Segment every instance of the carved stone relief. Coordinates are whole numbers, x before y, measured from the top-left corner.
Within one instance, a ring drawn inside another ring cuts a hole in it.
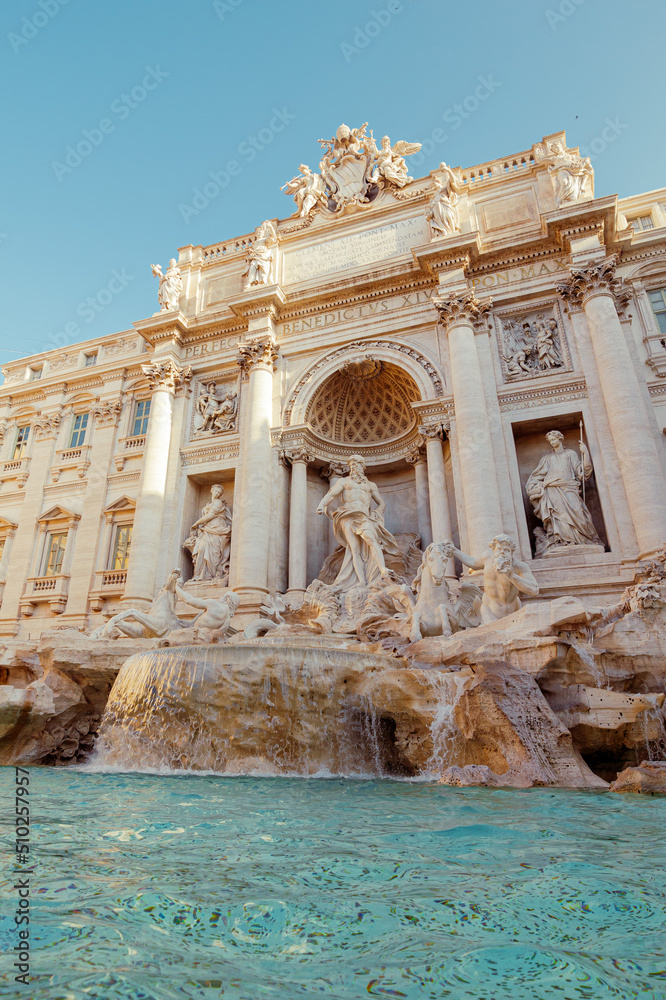
[[[541,308],[528,311],[511,311],[496,317],[498,347],[504,375],[506,381],[514,381],[548,375],[571,369],[561,314],[556,304],[550,304]]]
[[[238,424],[238,412],[239,398],[237,382],[220,384],[212,379],[199,385],[194,407],[192,430],[192,437],[199,437],[236,431]]]

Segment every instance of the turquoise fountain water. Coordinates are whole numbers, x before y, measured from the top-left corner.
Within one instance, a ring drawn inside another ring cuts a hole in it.
[[[222,997],[226,1000],[294,1000],[317,997],[500,1000],[662,1000],[666,995],[666,847],[663,836],[666,800],[553,789],[511,790],[457,789],[418,782],[104,773],[39,768],[31,770],[34,864],[32,985],[20,994],[4,965],[0,996],[56,1000],[167,1000]],[[14,944],[9,904],[4,906],[3,944]],[[3,841],[10,846],[10,828],[3,828]],[[8,788],[14,770],[2,776]]]

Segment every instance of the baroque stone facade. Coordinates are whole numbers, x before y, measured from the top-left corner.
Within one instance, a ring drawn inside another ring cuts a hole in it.
[[[227,581],[240,598],[239,622],[255,617],[272,593],[301,597],[313,580],[341,573],[341,518],[317,516],[325,496],[340,496],[350,457],[357,456],[381,499],[382,536],[406,566],[419,550],[441,561],[451,582],[464,565],[482,590],[481,557],[492,538],[508,535],[527,587],[522,598],[575,596],[594,605],[615,600],[634,579],[636,565],[661,549],[666,533],[666,189],[625,199],[594,195],[592,166],[558,133],[513,156],[468,168],[441,166],[413,180],[406,160],[419,144],[374,140],[365,128],[340,127],[324,147],[319,174],[304,165],[285,189],[296,201],[288,219],[248,220],[252,232],[214,245],[183,247],[160,278],[158,311],[127,331],[8,364],[0,391],[0,592],[0,635],[35,636],[57,624],[97,629],[126,608],[147,610],[175,567],[180,573],[178,617],[191,618]],[[549,457],[553,440],[569,471]]]

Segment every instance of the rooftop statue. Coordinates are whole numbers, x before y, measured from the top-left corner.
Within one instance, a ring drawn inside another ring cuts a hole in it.
[[[303,217],[311,215],[317,207],[337,215],[369,205],[383,189],[402,188],[411,180],[404,157],[419,151],[421,144],[399,141],[392,146],[389,136],[383,136],[379,149],[371,133],[367,134],[367,122],[355,129],[344,124],[340,125],[332,138],[318,140],[324,151],[319,165],[321,174],[315,174],[303,163],[300,168],[302,172],[280,189],[293,195],[297,205],[297,215]]]
[[[544,144],[545,148],[537,149],[537,160],[547,165],[550,173],[554,175],[555,197],[558,208],[585,198],[593,198],[593,183],[594,171],[589,157],[583,158],[571,151],[566,149],[560,140],[554,140],[549,143]]]
[[[152,274],[159,277],[159,287],[158,296],[160,307],[160,311],[166,311],[177,310],[179,307],[179,302],[182,291],[182,277],[174,257],[169,262],[167,270],[164,274],[160,265],[151,265]]]
[[[439,167],[441,176],[434,176],[435,191],[428,204],[426,211],[426,219],[430,222],[432,237],[446,237],[451,236],[460,231],[460,223],[457,205],[460,188],[453,171],[446,163],[442,162]]]
[[[274,224],[268,219],[256,229],[256,237],[254,242],[248,250],[245,289],[257,285],[268,284],[272,278],[273,257],[274,249],[277,245],[278,237]]]
[[[287,193],[293,195],[298,210],[296,214],[300,217],[307,217],[318,205],[327,206],[327,197],[324,183],[320,175],[312,172],[308,165],[302,163],[299,167],[300,173],[280,188]]]

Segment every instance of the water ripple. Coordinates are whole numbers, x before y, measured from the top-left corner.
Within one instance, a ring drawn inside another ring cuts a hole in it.
[[[485,1000],[665,1000],[665,800],[548,789],[517,791],[449,788],[400,782],[101,773],[43,768],[31,771],[34,860],[32,1000],[207,1000],[297,1000],[302,997]],[[15,945],[10,904],[4,904],[2,921],[3,951]],[[2,971],[0,997],[17,997],[10,971]],[[10,824],[0,828],[3,845],[12,849]],[[5,880],[2,897],[11,899],[10,882]]]

